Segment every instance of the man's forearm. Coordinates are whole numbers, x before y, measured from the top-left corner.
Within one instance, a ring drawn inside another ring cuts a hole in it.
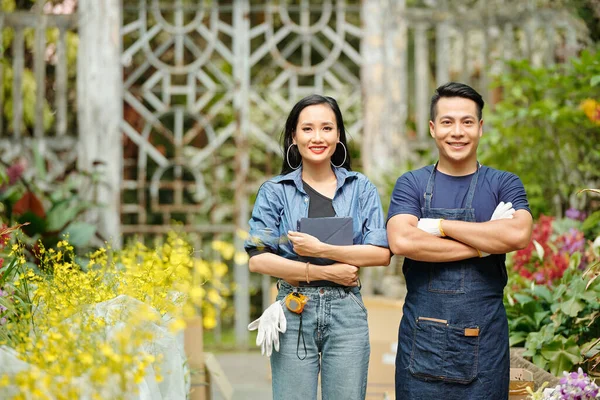
[[[450,239],[444,239],[436,237],[422,231],[415,227],[411,228],[405,232],[400,233],[388,231],[388,237],[390,248],[394,254],[404,256],[413,260],[429,262],[446,262],[462,260],[479,256],[478,250],[466,244]]]
[[[449,220],[445,220],[441,221],[441,227],[445,235],[460,242],[490,254],[501,254],[506,253],[526,247],[530,239],[531,230],[526,215],[519,218],[497,220],[479,223]]]

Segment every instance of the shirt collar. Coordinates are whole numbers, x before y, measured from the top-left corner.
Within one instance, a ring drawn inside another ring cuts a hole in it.
[[[303,193],[306,194],[303,188],[302,179],[302,168],[299,168],[289,173],[284,175],[278,175],[272,179],[273,182],[278,183],[289,181],[293,182],[298,190]],[[343,186],[347,179],[352,179],[358,176],[358,173],[354,171],[349,171],[344,168],[333,167],[334,172],[336,176],[337,182],[336,192]]]

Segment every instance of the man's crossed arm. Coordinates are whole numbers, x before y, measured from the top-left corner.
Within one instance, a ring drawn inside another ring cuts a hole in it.
[[[394,254],[402,255],[418,261],[437,262],[454,261],[491,254],[501,254],[526,247],[530,240],[532,225],[532,219],[530,213],[525,210],[519,210],[515,212],[510,203],[500,203],[494,212],[490,221],[480,223],[426,218],[419,220],[415,216],[407,214],[398,214],[389,220],[387,226],[388,237],[390,248]],[[440,236],[446,236],[454,240],[444,239]]]

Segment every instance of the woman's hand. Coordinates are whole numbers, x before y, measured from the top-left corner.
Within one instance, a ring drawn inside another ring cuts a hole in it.
[[[288,231],[288,237],[293,245],[294,250],[297,254],[301,256],[316,257],[320,257],[322,252],[323,244],[320,240],[315,237],[305,233],[298,232],[292,231]]]
[[[358,286],[359,268],[355,266],[349,264],[341,263],[335,263],[335,264],[324,266],[322,267],[327,280],[346,286]]]

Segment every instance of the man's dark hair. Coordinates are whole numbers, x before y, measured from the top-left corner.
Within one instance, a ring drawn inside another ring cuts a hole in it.
[[[477,114],[478,120],[482,120],[482,111],[484,107],[484,101],[481,95],[471,87],[465,84],[456,82],[450,82],[438,87],[431,99],[430,108],[430,120],[434,122],[437,114],[437,104],[440,98],[444,97],[446,98],[457,97],[469,99],[475,102],[477,106]]]

